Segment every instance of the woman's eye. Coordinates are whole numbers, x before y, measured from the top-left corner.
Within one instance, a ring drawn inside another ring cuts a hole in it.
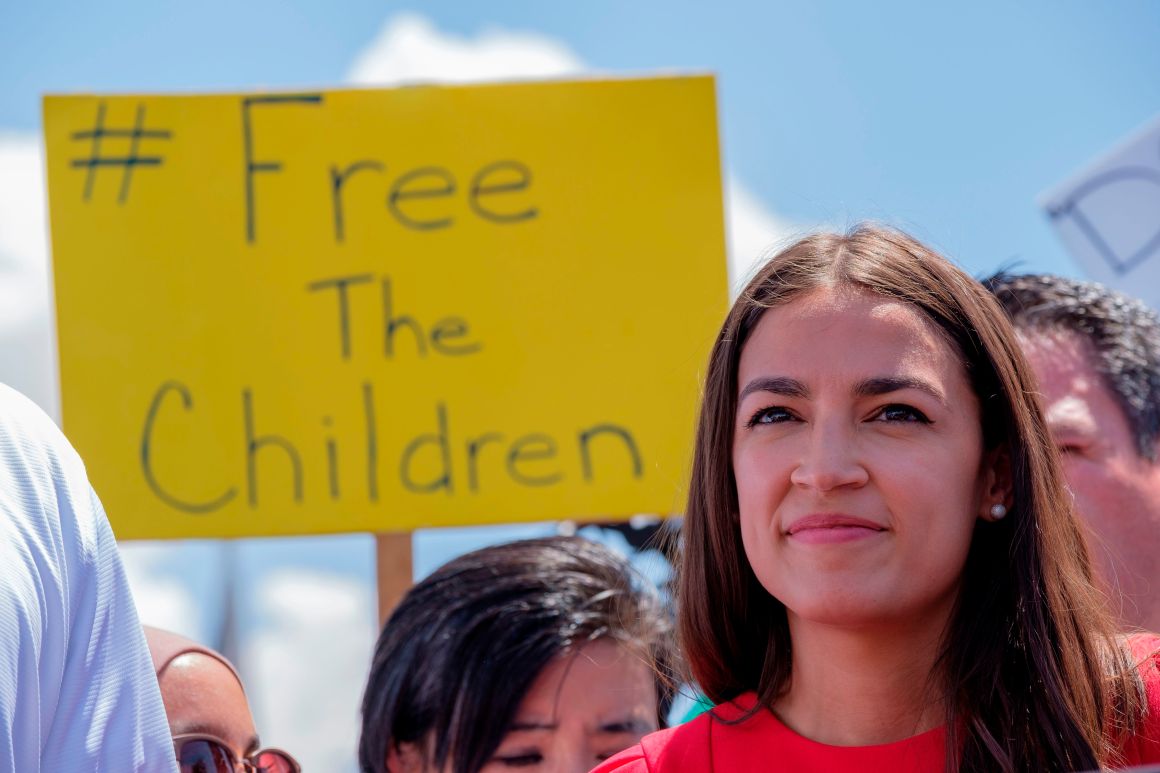
[[[768,407],[758,411],[751,417],[747,423],[747,427],[752,427],[765,424],[774,424],[793,420],[793,415],[787,409],[780,407]]]
[[[910,406],[899,404],[894,404],[886,406],[880,410],[875,418],[880,421],[891,422],[918,423],[929,424],[930,420],[919,410]]]
[[[494,757],[495,761],[503,765],[514,768],[529,767],[541,764],[544,758],[539,752],[530,752],[519,754],[512,754]]]

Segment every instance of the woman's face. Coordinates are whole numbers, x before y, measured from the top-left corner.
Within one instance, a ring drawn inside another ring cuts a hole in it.
[[[613,641],[602,638],[551,662],[537,677],[517,710],[513,725],[480,773],[508,773],[516,769],[537,773],[586,773],[606,758],[638,742],[642,736],[657,729],[657,702],[654,678],[647,664],[638,657]]]
[[[976,522],[995,503],[993,463],[984,464],[979,404],[969,385],[961,359],[944,335],[913,306],[854,289],[819,289],[765,313],[742,351],[738,372],[739,400],[732,451],[745,553],[761,585],[784,604],[791,617],[844,627],[899,623],[949,614]]]

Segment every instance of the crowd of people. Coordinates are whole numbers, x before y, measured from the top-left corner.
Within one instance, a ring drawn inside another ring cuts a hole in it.
[[[866,224],[843,234],[811,234],[773,255],[742,291],[718,333],[707,365],[682,528],[672,547],[676,603],[667,605],[618,553],[574,536],[495,545],[454,559],[411,588],[384,625],[368,669],[358,756],[367,773],[492,773],[503,770],[667,773],[671,771],[1094,771],[1160,763],[1160,636],[1160,420],[1160,318],[1144,304],[1095,284],[1042,275],[997,275],[980,283],[904,232]],[[107,522],[75,453],[43,413],[12,391],[0,388],[0,567],[0,771],[298,772],[291,752],[261,748],[241,681],[228,659],[195,642],[139,625]],[[696,690],[711,707],[693,719],[666,727],[679,690]]]

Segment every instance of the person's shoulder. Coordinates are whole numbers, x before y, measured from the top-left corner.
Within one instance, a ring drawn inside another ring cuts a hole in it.
[[[596,768],[591,773],[666,773],[670,771],[707,771],[711,769],[710,748],[710,725],[715,720],[713,711],[708,711],[683,724],[652,733],[644,737],[640,743],[613,756]]]
[[[1153,722],[1160,720],[1160,635],[1151,632],[1133,634],[1127,637],[1126,643],[1132,660],[1135,664],[1146,692],[1149,713],[1153,716]]]
[[[708,755],[706,723],[708,715],[702,715],[687,723],[655,732],[644,737],[640,743],[613,756],[596,768],[592,773],[662,773],[666,771],[707,770],[706,766],[697,763]]]
[[[1149,632],[1137,632],[1126,637],[1126,642],[1129,650],[1139,663],[1151,662],[1153,666],[1160,657],[1160,634]]]
[[[1160,635],[1148,632],[1142,632],[1128,635],[1125,642],[1126,647],[1144,685],[1148,696],[1149,707],[1153,710],[1160,710],[1160,706],[1154,704],[1160,700]]]
[[[83,562],[90,562],[98,539],[99,522],[104,517],[90,487],[84,463],[53,420],[34,402],[6,385],[0,384],[0,480],[0,515],[3,521],[0,531],[6,541],[28,544],[52,554],[50,564],[63,560],[62,551]]]
[[[648,773],[649,769],[642,743],[637,744],[614,755],[603,762],[590,773]],[[667,730],[659,732],[670,732]]]
[[[1126,637],[1125,645],[1131,659],[1136,666],[1143,689],[1144,706],[1139,725],[1123,747],[1123,762],[1133,766],[1160,762],[1160,635],[1152,633],[1136,633]]]
[[[9,473],[6,477],[10,484],[14,478],[27,478],[40,483],[42,473],[75,476],[84,476],[84,467],[76,453],[52,418],[40,407],[26,396],[6,385],[0,383],[0,462]]]
[[[51,418],[34,402],[26,396],[6,384],[0,383],[0,422],[10,426],[24,434],[29,434],[38,436],[53,435],[59,432]]]

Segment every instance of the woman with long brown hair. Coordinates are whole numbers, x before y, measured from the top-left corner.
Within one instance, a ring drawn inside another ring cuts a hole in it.
[[[679,636],[693,678],[718,707],[692,722],[651,736],[597,769],[605,773],[641,771],[1075,771],[1160,761],[1160,684],[1153,636],[1116,637],[1093,579],[1081,528],[1073,515],[1035,395],[1035,385],[1006,317],[982,285],[912,238],[895,230],[863,225],[844,235],[818,234],[801,240],[770,259],[734,304],[716,340],[706,375],[679,566]]]

